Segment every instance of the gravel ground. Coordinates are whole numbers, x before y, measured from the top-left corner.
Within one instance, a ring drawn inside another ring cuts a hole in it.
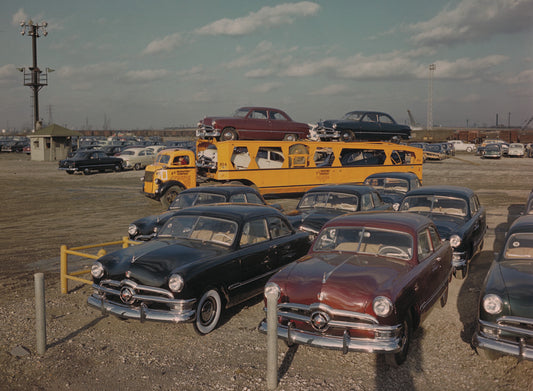
[[[263,305],[260,297],[225,313],[219,327],[207,336],[199,337],[188,324],[141,323],[104,315],[85,304],[91,287],[79,283],[69,282],[69,294],[61,295],[59,283],[59,247],[64,244],[70,247],[118,240],[125,235],[128,224],[137,218],[161,211],[161,205],[139,194],[141,173],[133,171],[90,175],[68,175],[57,170],[57,162],[31,162],[28,156],[17,154],[0,154],[0,182],[2,206],[0,221],[3,233],[0,238],[0,319],[0,390],[110,390],[266,390],[266,337],[257,331],[257,325],[263,317]],[[342,353],[303,346],[287,348],[281,341],[278,346],[279,390],[323,389],[330,390],[533,390],[533,362],[504,357],[494,361],[486,361],[470,346],[480,286],[508,226],[522,210],[533,183],[533,159],[507,159],[486,161],[472,155],[458,154],[456,158],[424,165],[424,184],[459,184],[476,190],[487,211],[489,229],[483,250],[473,261],[466,280],[452,280],[447,307],[435,309],[416,332],[406,364],[392,369],[374,354]],[[47,351],[42,357],[36,353],[34,287],[34,272],[45,272],[47,337]],[[298,199],[275,199],[287,209],[293,208]],[[89,265],[91,261],[74,261],[70,265],[74,270]]]

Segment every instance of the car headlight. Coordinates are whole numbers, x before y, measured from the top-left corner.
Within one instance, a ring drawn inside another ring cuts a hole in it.
[[[455,234],[450,237],[450,244],[453,248],[457,248],[461,243],[461,238],[457,235]]]
[[[216,121],[212,121],[211,125],[214,127],[216,126]]]
[[[484,296],[482,304],[484,309],[488,314],[495,315],[501,312],[503,308],[503,302],[501,298],[497,295],[493,294],[488,294]]]
[[[393,307],[392,301],[388,298],[383,296],[379,296],[374,299],[373,304],[373,310],[376,315],[382,317],[386,317],[390,315],[392,313]]]
[[[334,129],[337,129],[337,124],[336,123],[332,125],[333,130]]]
[[[394,211],[398,211],[400,206],[400,204],[398,203],[394,203],[392,206]]]
[[[170,276],[168,284],[171,291],[175,292],[179,292],[183,289],[184,285],[184,281],[182,277],[178,274],[174,274]]]
[[[91,268],[91,274],[94,278],[98,279],[102,277],[104,274],[104,270],[103,265],[99,262],[94,262]]]
[[[139,231],[138,227],[134,224],[130,224],[128,228],[128,231],[129,235],[134,236],[138,234],[139,232]]]

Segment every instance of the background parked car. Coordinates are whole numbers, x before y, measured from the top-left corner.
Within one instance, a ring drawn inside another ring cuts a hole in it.
[[[524,144],[520,143],[510,143],[508,149],[508,156],[511,157],[524,157],[525,155],[525,148]]]
[[[453,144],[454,146],[455,151],[460,152],[468,152],[468,153],[472,152],[476,150],[476,145],[472,143],[468,143],[463,141],[464,140],[449,140],[448,142]]]
[[[152,164],[154,159],[156,155],[152,149],[146,148],[142,148],[134,147],[125,149],[116,156],[120,157],[124,161],[123,168],[130,169],[139,170],[144,169],[147,165]]]
[[[92,150],[82,150],[75,153],[73,157],[62,160],[59,163],[59,170],[65,170],[68,174],[72,174],[76,172],[82,172],[86,175],[90,174],[93,171],[105,172],[106,170],[123,171],[123,160],[117,157],[113,157],[107,156],[102,150],[94,149]]]
[[[316,235],[327,221],[342,214],[353,212],[368,211],[391,210],[392,208],[390,204],[384,202],[378,192],[370,186],[362,185],[341,184],[337,185],[327,185],[315,187],[304,194],[298,204],[295,210],[286,214],[293,227],[310,233]]]
[[[378,173],[370,175],[365,179],[364,184],[372,187],[377,190],[384,202],[392,205],[394,210],[398,210],[401,202],[406,193],[417,188],[421,187],[420,181],[416,174],[408,172],[408,173],[393,172],[387,173]]]
[[[489,144],[484,147],[484,148],[481,153],[481,157],[483,158],[500,159],[502,156],[502,150],[500,144]]]
[[[277,336],[290,344],[302,344],[346,352],[357,351],[385,354],[390,364],[399,365],[405,361],[414,331],[423,320],[427,312],[437,303],[446,305],[448,294],[448,286],[452,271],[452,252],[448,242],[442,241],[433,222],[427,217],[412,214],[390,213],[375,213],[349,214],[330,220],[321,231],[307,255],[278,272],[267,283],[268,289],[277,291],[279,299],[277,306]],[[260,325],[259,331],[266,332],[267,324],[265,320]]]
[[[289,115],[283,111],[279,109],[267,107],[241,107],[230,117],[206,117],[198,123],[198,127],[196,131],[196,136],[203,138],[214,138],[222,140],[250,139],[267,140],[283,140],[294,141],[298,139],[306,139],[309,132],[309,124],[293,121]]]
[[[346,113],[341,119],[336,119],[321,121],[312,129],[320,140],[335,140],[348,141],[361,140],[374,141],[405,140],[410,138],[411,130],[409,126],[399,124],[388,114],[382,112],[372,111],[354,111]]]
[[[520,359],[533,360],[533,304],[531,300],[533,296],[533,215],[526,215],[518,218],[510,227],[506,237],[503,249],[492,263],[480,292],[480,296],[477,329],[473,339],[474,346],[478,347],[490,359],[498,358],[502,354],[512,355]]]
[[[268,278],[280,268],[304,255],[309,247],[309,235],[294,230],[279,210],[262,205],[240,204],[199,206],[182,209],[166,223],[153,240],[105,255],[93,264],[91,271],[96,292],[87,299],[90,305],[123,318],[169,322],[194,322],[195,330],[201,334],[209,333],[216,328],[224,309],[236,305],[261,293]]]
[[[250,203],[268,205],[259,192],[253,188],[248,186],[225,186],[204,186],[187,189],[178,194],[176,198],[170,205],[167,211],[161,214],[148,216],[138,219],[129,225],[128,232],[130,239],[137,240],[148,240],[155,236],[158,230],[166,223],[168,219],[176,214],[180,210],[184,208],[200,205],[219,203]],[[282,208],[278,205],[272,205],[280,209]]]
[[[465,278],[468,270],[469,261],[482,249],[487,228],[485,208],[480,204],[478,196],[469,188],[456,186],[424,186],[407,193],[400,206],[400,211],[422,214],[432,219],[442,237],[449,241],[453,249],[453,257],[454,275],[460,278]]]

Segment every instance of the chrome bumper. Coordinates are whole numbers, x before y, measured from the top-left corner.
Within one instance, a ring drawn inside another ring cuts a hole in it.
[[[462,269],[466,267],[467,261],[466,256],[466,252],[460,252],[454,251],[453,254],[452,261],[452,265],[455,271],[457,269]]]
[[[307,345],[326,349],[343,351],[343,353],[347,353],[348,351],[374,353],[396,353],[400,351],[402,347],[400,337],[377,338],[373,339],[359,338],[354,338],[350,336],[348,330],[345,331],[343,336],[334,336],[323,334],[317,332],[305,331],[292,328],[290,322],[288,326],[278,324],[277,331],[277,337],[288,342],[289,345],[296,344]],[[258,326],[259,331],[266,334],[267,330],[267,323],[264,319]],[[380,327],[394,333],[400,328],[399,326],[387,327]]]
[[[531,328],[533,325],[533,320],[529,319],[514,317],[503,317],[498,319],[496,323],[479,320],[478,329],[473,337],[473,342],[474,346],[486,349],[497,351],[507,355],[515,356],[522,359],[533,360],[533,346],[530,341],[533,341],[533,329],[526,329],[516,326],[525,324]]]
[[[196,299],[182,300],[173,298],[171,293],[163,289],[139,285],[129,280],[118,281],[106,280],[98,284],[92,284],[95,291],[88,299],[88,304],[101,310],[103,314],[110,313],[119,317],[124,318],[136,319],[142,322],[146,320],[151,321],[177,323],[193,321],[195,319],[196,311],[195,309]],[[168,309],[154,308],[148,306],[154,303],[160,304],[168,306]],[[117,302],[126,297],[128,303],[123,303]],[[144,291],[149,294],[140,294]],[[110,296],[115,300],[109,300]]]
[[[317,127],[316,132],[319,138],[324,139],[336,139],[340,138],[340,131],[335,130],[330,128],[318,128]]]
[[[215,137],[219,137],[220,135],[220,131],[211,127],[202,127],[196,129],[196,137],[198,138]]]

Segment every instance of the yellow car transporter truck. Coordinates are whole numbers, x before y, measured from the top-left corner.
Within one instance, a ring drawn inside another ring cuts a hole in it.
[[[372,174],[382,172],[413,172],[422,181],[423,150],[417,148],[388,142],[344,142],[235,140],[231,141],[197,140],[196,153],[190,150],[176,149],[163,150],[158,155],[154,164],[146,167],[143,185],[143,191],[146,196],[161,201],[164,206],[168,206],[180,191],[204,183],[221,183],[242,184],[255,187],[263,194],[278,194],[301,193],[322,184],[363,182],[366,177]]]

